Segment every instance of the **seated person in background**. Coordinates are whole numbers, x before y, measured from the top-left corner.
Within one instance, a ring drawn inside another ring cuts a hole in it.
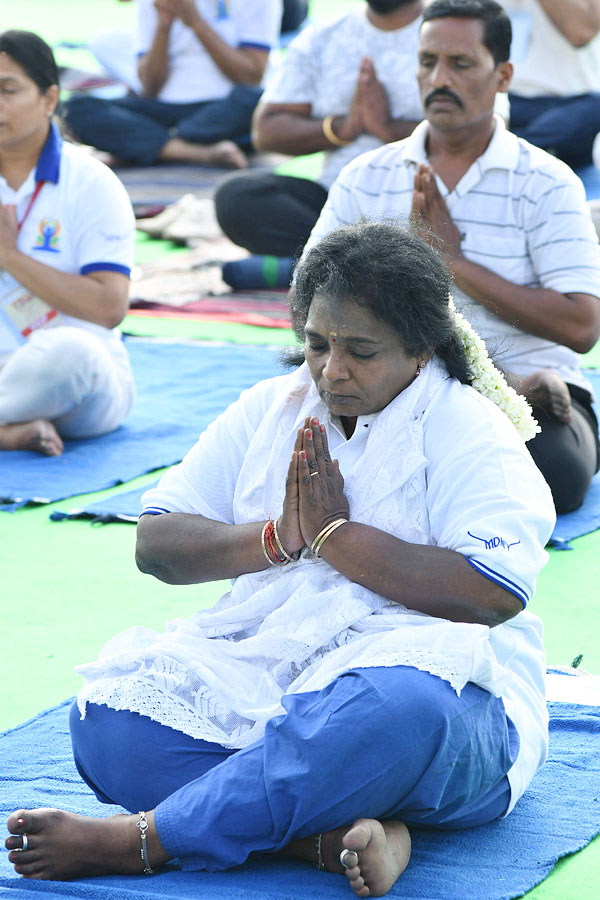
[[[178,161],[237,168],[243,167],[248,163],[243,148],[249,146],[251,117],[261,92],[259,85],[263,76],[271,47],[276,44],[281,20],[281,0],[138,0],[138,72],[143,91],[142,96],[132,94],[120,99],[110,100],[84,95],[72,97],[65,105],[65,119],[74,135],[81,141],[111,153],[125,161],[145,166],[160,161]]]
[[[135,34],[126,28],[120,28],[108,27],[94,34],[88,44],[88,48],[95,57],[112,77],[122,82],[136,93],[141,94],[143,90],[137,71],[137,61],[134,50],[135,40]],[[308,0],[283,0],[283,13],[280,27],[282,35],[296,31],[305,19],[308,13]],[[120,2],[132,2],[132,0],[120,0]]]
[[[304,245],[326,199],[330,185],[346,163],[362,152],[409,135],[423,115],[415,78],[419,23],[422,4],[419,0],[369,0],[335,22],[306,28],[289,46],[282,65],[269,80],[253,119],[253,140],[257,149],[297,155],[326,150],[323,168],[317,181],[271,173],[246,173],[225,178],[215,194],[216,216],[223,230],[232,241],[255,254],[270,254],[281,257],[294,257]],[[292,264],[288,262],[284,283],[288,284]]]
[[[0,127],[0,450],[27,449],[58,456],[63,450],[62,438],[91,437],[117,428],[134,400],[134,384],[127,354],[116,329],[128,307],[129,272],[133,261],[134,215],[123,185],[109,169],[82,150],[63,142],[52,117],[59,99],[57,67],[49,46],[34,33],[13,30],[0,34],[0,86],[2,90],[2,121]]]
[[[324,239],[299,266],[290,309],[307,361],[294,372],[262,382],[249,390],[209,427],[183,461],[146,494],[138,529],[137,566],[171,585],[233,578],[232,588],[215,607],[171,623],[164,635],[137,627],[115,638],[97,661],[78,669],[87,680],[70,714],[74,755],[79,771],[102,803],[117,803],[134,814],[95,819],[49,809],[15,811],[8,819],[8,859],[25,878],[65,879],[97,874],[141,874],[177,856],[184,870],[226,870],[257,854],[283,854],[345,876],[356,896],[381,896],[389,890],[409,862],[411,824],[450,830],[480,825],[509,814],[547,754],[547,726],[541,622],[525,608],[547,555],[543,549],[555,521],[550,493],[510,418],[472,387],[464,340],[449,306],[450,277],[436,254],[415,236],[394,225],[370,223],[338,230]],[[523,426],[530,413],[523,398],[514,399]]]
[[[281,34],[286,34],[298,30],[308,15],[308,0],[283,0],[283,10],[280,28]]]
[[[550,485],[558,512],[570,511],[581,505],[600,460],[597,422],[592,407],[592,388],[580,370],[578,353],[589,351],[600,333],[600,250],[581,182],[565,164],[505,130],[502,120],[493,115],[495,92],[508,90],[512,69],[509,59],[511,28],[506,12],[493,0],[436,0],[425,8],[420,38],[418,80],[426,118],[408,139],[361,156],[346,167],[335,182],[307,246],[311,246],[340,224],[368,218],[417,217],[436,236],[456,285],[453,290],[457,305],[477,330],[502,368],[518,377],[516,383],[530,401],[543,431],[529,445],[529,450]]]
[[[509,93],[510,105],[510,129],[519,136],[553,154],[575,168],[592,164],[592,149],[595,137],[600,131],[600,0],[504,0],[503,5],[508,13],[525,13],[532,17],[528,48],[524,59],[517,61]]]

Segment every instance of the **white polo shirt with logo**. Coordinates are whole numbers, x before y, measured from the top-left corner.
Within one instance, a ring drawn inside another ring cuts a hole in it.
[[[519,285],[552,289],[562,293],[585,293],[600,297],[600,249],[581,181],[565,163],[507,131],[501,119],[496,117],[496,130],[485,152],[477,159],[450,193],[439,175],[435,179],[453,220],[461,234],[461,250],[465,258]],[[426,140],[429,125],[426,121],[419,124],[410,137],[358,157],[345,167],[331,188],[326,203],[306,245],[304,253],[331,230],[364,218],[375,220],[395,219],[409,223],[415,172],[420,163],[427,163]],[[566,382],[592,390],[580,370],[580,356],[566,347],[525,332],[497,316],[455,287],[453,292],[457,306],[483,338],[496,362],[506,370],[525,376],[544,367],[556,370]]]
[[[16,191],[8,186],[5,179],[0,176],[0,203],[16,207],[17,222],[23,222],[16,242],[20,251],[43,264],[62,272],[83,275],[96,271],[113,271],[129,276],[133,262],[135,221],[130,201],[123,185],[111,170],[83,150],[63,141],[56,126],[52,125],[48,139],[41,153],[36,168]],[[41,327],[48,328],[64,325],[73,326],[92,332],[107,345],[114,357],[121,359],[125,353],[118,330],[108,328],[56,311]],[[0,308],[0,364],[23,343],[24,338]],[[0,270],[0,304],[7,291],[16,284],[11,275]],[[30,203],[39,182],[44,182],[31,207]]]
[[[169,33],[168,46],[169,66],[168,77],[157,96],[160,101],[174,103],[193,103],[221,99],[229,94],[234,84],[218,66],[192,29],[176,18],[173,22]],[[199,14],[225,43],[235,48],[251,48],[268,51],[278,44],[282,14],[282,0],[195,0]],[[138,0],[137,56],[143,55],[150,51],[158,23],[158,17],[153,0]]]

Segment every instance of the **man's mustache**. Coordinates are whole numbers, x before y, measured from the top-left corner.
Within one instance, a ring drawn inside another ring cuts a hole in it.
[[[460,98],[448,89],[441,88],[433,90],[426,98],[425,103],[426,108],[436,97],[446,97],[452,99],[462,110],[464,106]]]

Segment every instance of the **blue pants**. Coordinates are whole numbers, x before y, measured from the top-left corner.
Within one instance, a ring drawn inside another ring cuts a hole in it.
[[[524,97],[509,93],[510,107],[510,130],[520,137],[560,158],[574,169],[592,164],[592,149],[595,136],[600,132],[600,93],[592,93],[563,97],[548,96],[532,97]]]
[[[276,852],[293,840],[352,823],[357,818],[401,819],[404,823],[455,829],[487,823],[502,815],[508,807],[510,791],[506,775],[518,753],[519,737],[500,699],[469,683],[458,697],[446,681],[410,667],[357,669],[340,677],[319,692],[285,695],[282,701],[287,713],[269,720],[263,737],[245,749],[233,751],[190,737],[137,714],[88,703],[86,718],[82,720],[75,704],[71,714],[71,730],[75,762],[81,774],[102,802],[116,803],[133,812],[154,808],[158,834],[165,851],[181,861],[183,869],[217,871],[241,864],[254,852]]]
[[[209,102],[174,104],[130,94],[122,98],[111,100],[85,95],[75,95],[64,104],[64,118],[74,135],[81,141],[113,154],[122,159],[141,165],[149,165],[155,162],[162,148],[170,138],[177,137],[193,143],[209,145],[225,139],[231,139],[247,150],[250,146],[250,132],[252,115],[262,92],[260,88],[247,85],[236,85],[226,98]]]

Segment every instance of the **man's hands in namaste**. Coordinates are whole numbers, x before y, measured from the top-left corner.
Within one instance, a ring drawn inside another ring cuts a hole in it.
[[[354,94],[350,108],[346,116],[336,129],[336,133],[342,140],[351,141],[363,134],[372,134],[387,142],[386,130],[391,120],[391,114],[387,94],[384,86],[377,78],[375,67],[371,58],[364,56],[361,61]]]
[[[444,252],[451,263],[461,257],[461,238],[459,230],[453,222],[450,213],[437,185],[433,168],[429,165],[421,163],[415,175],[412,203],[411,218],[417,225],[423,222],[440,241]]]
[[[339,470],[338,462],[330,457],[325,426],[319,423],[318,418],[307,417],[302,427],[298,429],[286,480],[286,491],[282,513],[278,520],[278,532],[283,546],[290,555],[310,544],[327,524],[340,517],[349,519],[349,505],[344,493],[344,480]]]

